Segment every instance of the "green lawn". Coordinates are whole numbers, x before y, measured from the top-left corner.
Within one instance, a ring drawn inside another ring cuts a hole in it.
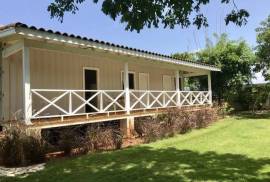
[[[107,152],[87,155],[70,159],[62,159],[48,163],[44,171],[36,173],[24,178],[2,178],[0,181],[23,181],[32,182],[49,181],[47,182],[58,181],[70,182],[79,181],[107,181],[111,182],[118,181],[167,181],[234,181],[238,182],[245,181],[253,182],[262,181],[270,181],[270,116],[265,119],[253,118],[246,116],[238,117],[228,118],[214,124],[206,129],[197,130],[185,135],[181,135],[153,143],[112,152]]]

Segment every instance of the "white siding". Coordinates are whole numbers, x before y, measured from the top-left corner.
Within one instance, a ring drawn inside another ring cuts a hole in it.
[[[68,53],[64,52],[30,48],[30,52],[31,88],[34,89],[83,89],[83,68],[86,67],[99,68],[99,89],[110,90],[121,90],[121,72],[124,68],[124,62],[120,60],[122,57],[116,55],[111,57],[99,55],[93,53],[88,56]],[[9,57],[7,61],[4,69],[8,69],[5,75],[5,105],[5,113],[9,113],[4,119],[14,119],[13,114],[20,110],[22,107],[22,58],[21,52]],[[135,72],[135,88],[139,88],[139,73],[149,73],[149,86],[150,90],[162,90],[162,75],[174,75],[174,71],[171,69],[166,69],[155,66],[154,67],[148,64],[129,61],[129,70]],[[48,103],[40,103],[41,105],[34,105],[32,109],[43,107],[41,106]],[[64,108],[68,107],[65,101],[61,101]],[[125,60],[129,60],[128,56]]]

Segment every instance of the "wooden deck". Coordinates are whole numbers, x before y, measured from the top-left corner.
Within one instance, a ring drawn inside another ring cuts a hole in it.
[[[161,109],[154,109],[142,110],[132,111],[129,115],[124,112],[118,112],[107,114],[92,114],[94,115],[89,114],[88,117],[86,115],[78,116],[69,116],[62,118],[59,117],[55,118],[38,119],[32,120],[33,125],[29,126],[32,128],[37,128],[42,129],[59,127],[77,125],[93,123],[99,122],[103,122],[117,120],[125,119],[129,117],[138,117],[149,116],[158,114],[166,112],[168,110],[165,108]]]
[[[62,118],[60,117],[50,118],[36,119],[32,120],[32,125],[29,126],[29,128],[34,129],[44,129],[61,127],[78,125],[109,121],[125,119],[129,117],[134,117],[134,118],[138,117],[151,116],[158,114],[164,113],[169,110],[167,109],[169,108],[160,108],[158,109],[139,110],[133,111],[129,114],[126,114],[126,112],[116,112],[108,114],[102,113],[104,114],[93,114],[89,113],[89,115],[73,116],[67,116]],[[209,105],[207,106],[192,106],[182,107],[182,109],[192,110],[193,111],[199,109],[203,107],[209,107]],[[2,124],[2,126],[7,125],[17,124],[19,122],[17,121],[7,121]]]

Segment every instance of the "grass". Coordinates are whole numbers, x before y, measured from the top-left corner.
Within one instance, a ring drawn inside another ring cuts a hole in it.
[[[70,182],[78,181],[82,182],[87,181],[103,182],[108,181],[112,182],[117,181],[142,181],[146,182],[155,181],[176,181],[180,182],[185,181],[218,181],[257,182],[270,181],[270,116],[258,117],[252,117],[248,115],[243,115],[222,120],[205,129],[195,130],[185,135],[180,135],[153,143],[116,151],[91,154],[79,157],[68,159],[62,159],[50,162],[46,166],[46,170],[25,177],[9,178],[1,178],[0,181],[45,182],[57,181]]]

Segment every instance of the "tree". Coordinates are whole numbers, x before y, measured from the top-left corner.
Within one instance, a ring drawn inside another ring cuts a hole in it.
[[[193,56],[193,60],[206,63],[215,65],[221,67],[221,72],[212,72],[212,85],[213,97],[217,99],[220,104],[223,99],[229,101],[232,95],[237,95],[239,89],[244,85],[250,83],[252,76],[252,70],[251,68],[255,60],[255,56],[252,50],[247,43],[243,40],[235,41],[229,40],[226,34],[222,34],[221,36],[214,35],[217,39],[217,43],[214,44],[208,40],[207,43],[206,48],[196,53],[196,56]],[[202,77],[201,80],[204,80]],[[200,82],[206,82],[202,81]]]
[[[260,27],[256,29],[257,35],[257,44],[258,44],[256,48],[257,51],[256,54],[258,58],[258,63],[255,70],[258,71],[262,70],[262,73],[266,80],[270,80],[270,75],[269,71],[270,67],[270,14],[267,19],[265,21],[261,22]]]
[[[102,12],[106,15],[110,16],[114,21],[119,17],[121,22],[126,24],[126,29],[131,31],[135,30],[138,32],[145,27],[158,27],[162,24],[164,28],[168,27],[172,29],[177,25],[179,25],[183,28],[190,26],[191,24],[196,25],[198,29],[204,26],[208,26],[207,18],[201,11],[201,9],[204,5],[209,4],[210,0],[93,0],[94,3],[102,2]],[[70,12],[74,14],[79,10],[78,6],[88,0],[55,0],[48,6],[48,10],[50,13],[52,18],[55,17],[59,19],[62,22],[66,12]],[[232,3],[233,7],[231,11],[226,15],[225,20],[226,24],[232,22],[239,26],[246,24],[249,14],[246,10],[242,9],[238,9],[234,1],[235,0],[220,0],[221,4],[227,4]]]

